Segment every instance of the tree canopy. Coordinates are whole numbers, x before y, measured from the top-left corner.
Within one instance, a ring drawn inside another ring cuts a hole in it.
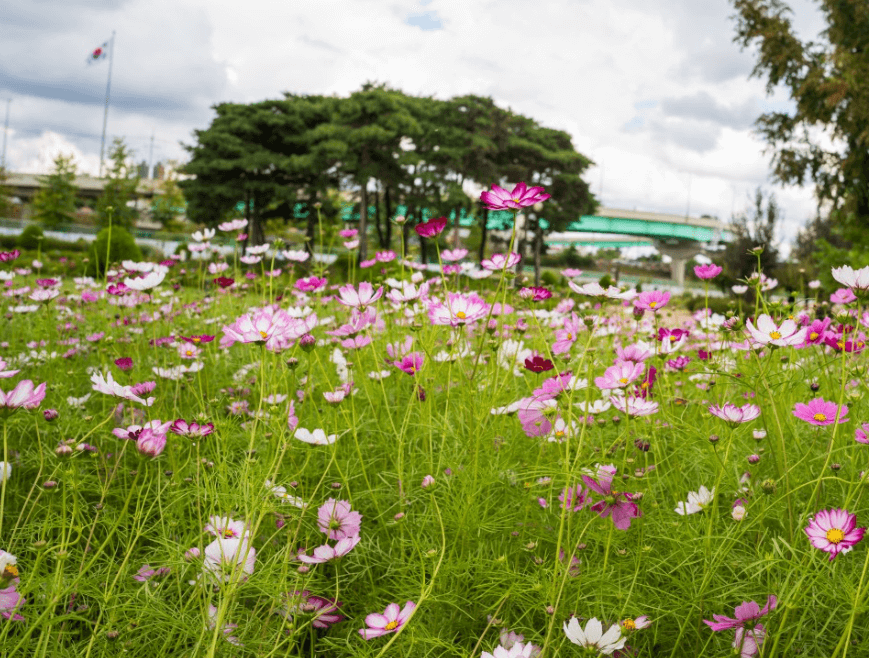
[[[183,171],[194,177],[181,182],[188,204],[188,218],[211,225],[241,211],[250,222],[250,238],[255,244],[262,241],[265,220],[306,221],[312,236],[312,204],[331,202],[330,191],[339,191],[353,207],[350,216],[360,224],[360,260],[366,257],[367,226],[373,225],[380,249],[391,247],[393,215],[402,206],[411,225],[435,215],[474,217],[486,231],[488,215],[466,189],[523,180],[530,185],[545,185],[556,191],[546,209],[547,228],[558,228],[594,207],[595,201],[581,177],[592,161],[575,151],[568,133],[539,125],[535,120],[497,106],[489,97],[465,96],[445,100],[408,95],[384,85],[369,83],[345,98],[285,93],[284,98],[248,104],[225,103],[214,106],[216,116],[208,128],[195,131],[193,144],[185,145],[191,156]]]
[[[128,229],[134,226],[139,214],[137,208],[130,204],[136,200],[139,179],[132,162],[132,154],[122,138],[115,138],[109,152],[110,166],[102,193],[96,205],[96,209],[101,224],[108,225],[110,214],[113,225],[123,227]]]
[[[53,227],[63,224],[73,222],[76,208],[76,200],[78,189],[75,185],[76,167],[71,157],[59,155],[54,159],[54,171],[47,176],[40,178],[40,188],[34,197],[32,205],[34,218],[49,227]]]

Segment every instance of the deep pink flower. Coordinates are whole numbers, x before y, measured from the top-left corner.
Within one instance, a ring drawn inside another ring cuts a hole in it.
[[[366,616],[365,621],[367,628],[359,629],[359,633],[366,641],[390,633],[399,631],[410,618],[416,608],[416,604],[411,601],[407,601],[403,609],[397,603],[390,603],[386,608],[382,614],[377,613],[373,613]]]
[[[543,301],[552,297],[552,292],[546,288],[534,286],[535,287],[524,287],[520,289],[519,296],[525,299],[530,299],[533,301]]]
[[[8,262],[12,261],[16,259],[20,256],[20,250],[16,249],[9,252],[0,252],[0,262]]]
[[[602,467],[597,470],[597,480],[593,477],[586,475],[581,477],[590,490],[604,497],[604,500],[598,502],[591,506],[591,510],[597,512],[602,519],[611,516],[616,529],[626,530],[630,527],[631,519],[643,516],[638,506],[632,502],[632,494],[614,490],[612,486],[616,468],[608,467]]]
[[[303,292],[313,292],[321,289],[325,287],[328,279],[315,276],[311,276],[309,277],[300,279],[295,282],[295,288]]]
[[[343,229],[337,234],[343,238],[348,239],[355,238],[358,234],[358,229]]]
[[[190,337],[180,336],[178,337],[183,341],[198,345],[202,343],[208,343],[214,341],[215,336],[211,335],[204,334],[200,335],[191,335]]]
[[[509,192],[497,185],[492,185],[492,190],[482,192],[480,198],[486,208],[490,210],[517,210],[549,199],[550,195],[546,194],[543,187],[534,187],[528,188],[524,182],[520,182]]]
[[[183,419],[176,419],[169,428],[170,431],[181,436],[190,437],[202,437],[211,434],[214,430],[214,426],[212,422],[201,424],[194,422],[189,423]]]
[[[562,509],[567,509],[574,512],[580,511],[593,502],[589,491],[583,490],[582,484],[578,484],[573,487],[569,486],[565,488],[559,496],[558,500],[562,502]]]
[[[735,618],[730,618],[723,615],[717,615],[713,614],[714,621],[702,620],[715,632],[740,627],[744,627],[748,622],[752,622],[766,615],[770,612],[775,609],[777,602],[776,596],[770,595],[765,606],[761,609],[755,601],[745,602],[735,608]]]
[[[847,288],[839,288],[830,297],[830,302],[834,304],[841,304],[846,305],[856,301],[857,297],[851,289]]]
[[[525,360],[524,364],[526,369],[537,374],[551,370],[554,368],[553,362],[539,355],[535,354]]]
[[[349,501],[340,501],[330,498],[318,509],[318,528],[332,540],[341,540],[359,534],[362,515],[358,512],[351,510]]]
[[[848,407],[845,404],[840,407],[834,402],[828,402],[820,398],[816,398],[807,404],[797,403],[793,412],[794,416],[811,424],[819,426],[825,426],[830,424],[847,422]]]
[[[815,344],[815,345],[823,343],[831,322],[831,318],[825,318],[822,320],[815,320],[808,326],[806,338],[806,344]]]
[[[697,277],[703,280],[709,280],[714,278],[722,272],[722,267],[714,264],[706,264],[704,265],[699,265],[694,267],[694,272]]]
[[[735,630],[734,640],[732,644],[733,648],[739,651],[740,658],[753,658],[759,654],[761,646],[765,638],[766,630],[762,624],[757,624],[754,629],[748,629],[740,627]]]
[[[422,368],[424,361],[424,357],[422,353],[416,352],[412,352],[405,355],[399,360],[392,361],[393,365],[407,374],[414,375]]]
[[[155,431],[149,428],[145,428],[140,433],[136,441],[136,447],[140,454],[149,457],[157,457],[162,453],[166,445],[166,435]]]
[[[128,357],[122,357],[114,361],[115,365],[122,371],[130,371],[133,367],[133,362],[132,358]]]
[[[213,282],[219,286],[220,288],[225,289],[231,287],[235,282],[234,278],[227,277],[221,277],[223,276],[213,279]]]
[[[865,444],[869,444],[869,423],[862,423],[860,428],[857,428],[855,432],[855,441]]]
[[[838,508],[819,511],[804,530],[808,536],[813,547],[829,553],[831,562],[840,552],[848,552],[859,542],[863,539],[866,529],[857,527],[856,514],[851,514],[846,510]]]
[[[420,236],[430,238],[435,237],[441,233],[445,228],[448,222],[447,217],[438,217],[419,224],[414,227],[415,232]]]
[[[34,388],[32,380],[21,380],[9,393],[5,393],[0,389],[0,412],[5,409],[9,412],[22,408],[29,410],[37,409],[45,397],[46,383],[45,382]]]

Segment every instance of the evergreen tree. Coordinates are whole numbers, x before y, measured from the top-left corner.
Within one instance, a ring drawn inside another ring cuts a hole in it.
[[[32,204],[34,218],[49,227],[55,227],[62,224],[73,222],[76,208],[76,198],[78,190],[74,182],[76,175],[76,168],[71,156],[58,155],[54,161],[54,172],[39,179],[40,188],[35,195]]]
[[[112,208],[112,225],[121,226],[128,229],[133,228],[139,214],[138,210],[133,204],[137,198],[137,191],[139,180],[136,169],[132,160],[132,153],[128,148],[122,138],[115,138],[109,153],[111,165],[108,171],[108,176],[105,182],[103,192],[96,205],[98,216],[101,224],[107,225],[109,220],[108,208]]]
[[[185,204],[184,196],[178,184],[175,163],[169,163],[169,167],[155,194],[150,211],[151,217],[155,222],[159,222],[164,228],[170,227],[180,215],[184,214]]]
[[[10,217],[12,213],[13,205],[11,200],[12,194],[11,190],[7,187],[6,182],[8,179],[8,175],[5,169],[0,168],[0,218],[6,218]]]

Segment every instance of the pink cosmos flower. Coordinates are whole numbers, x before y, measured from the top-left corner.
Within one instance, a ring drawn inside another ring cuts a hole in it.
[[[215,516],[213,515],[209,517],[209,523],[205,526],[204,530],[217,537],[226,539],[247,537],[249,533],[244,522],[234,520],[230,517],[226,516]]]
[[[317,322],[317,316],[313,313],[306,318],[294,318],[282,309],[271,307],[266,307],[240,317],[232,324],[223,327],[224,337],[221,342],[221,346],[230,345],[235,342],[248,343],[265,343],[266,350],[279,351],[289,346],[292,341],[300,338],[311,331]]]
[[[640,363],[653,356],[654,352],[646,343],[636,343],[628,346],[624,348],[617,346],[616,351],[617,361]]]
[[[245,219],[235,219],[230,221],[224,222],[218,225],[218,229],[225,232],[231,232],[241,230],[245,228],[248,224],[248,221]]]
[[[819,511],[804,530],[808,536],[813,547],[829,553],[831,562],[840,552],[848,552],[859,542],[863,539],[866,529],[856,527],[856,514],[851,514],[846,510],[838,508]]]
[[[397,603],[390,603],[386,608],[382,614],[376,613],[372,613],[366,616],[365,621],[367,628],[358,630],[363,639],[368,640],[391,633],[397,632],[404,626],[414,613],[416,606],[415,602],[407,601],[403,609]]]
[[[461,324],[469,324],[486,317],[490,309],[489,305],[478,295],[473,292],[466,294],[449,292],[448,297],[448,305],[441,302],[431,302],[428,307],[428,313],[431,323],[437,325],[444,325],[457,326]]]
[[[375,302],[382,297],[383,293],[382,285],[375,292],[370,282],[364,281],[358,285],[358,291],[354,288],[352,284],[347,284],[339,288],[340,297],[337,301],[346,306],[363,309],[367,306]]]
[[[575,292],[581,295],[606,299],[632,300],[638,295],[634,290],[621,291],[617,286],[610,286],[605,289],[597,282],[588,283],[580,286],[572,281],[568,281],[568,286]]]
[[[520,262],[521,258],[520,254],[514,252],[510,252],[506,255],[497,253],[492,255],[491,258],[481,260],[481,266],[485,269],[491,271],[499,271],[511,268]]]
[[[167,438],[165,434],[156,432],[153,429],[145,428],[141,432],[136,440],[136,447],[139,453],[148,457],[157,457],[162,453],[166,446]]]
[[[709,280],[714,278],[722,272],[722,267],[714,264],[705,264],[705,265],[694,266],[694,272],[697,277],[703,280]]]
[[[219,579],[228,582],[233,578],[232,572],[240,568],[243,574],[249,575],[254,572],[256,553],[256,549],[248,543],[247,538],[224,538],[218,537],[204,549],[203,570],[210,573]]]
[[[462,248],[458,248],[451,250],[445,250],[441,253],[441,257],[443,261],[448,262],[456,262],[461,260],[467,256],[469,250]]]
[[[543,187],[534,187],[528,188],[524,182],[520,182],[509,192],[497,185],[492,185],[492,190],[482,192],[480,198],[486,208],[490,210],[517,210],[549,199],[550,195],[546,194]]]
[[[350,239],[355,238],[358,234],[358,229],[343,229],[338,233],[341,238]]]
[[[557,403],[550,395],[535,396],[519,400],[517,414],[524,431],[530,436],[541,436],[549,434],[552,430],[552,421],[550,417],[556,413]]]
[[[638,506],[632,502],[632,493],[615,491],[612,486],[616,468],[604,467],[597,470],[597,479],[588,475],[583,475],[582,478],[589,490],[603,496],[604,500],[597,502],[591,506],[591,510],[597,512],[602,519],[611,516],[616,529],[625,530],[630,527],[631,519],[643,516]]]
[[[740,658],[753,658],[760,654],[760,649],[766,634],[766,630],[762,624],[757,624],[754,629],[746,629],[742,627],[736,629],[734,639],[732,646],[739,651]]]
[[[19,408],[23,408],[27,410],[35,410],[45,398],[46,383],[43,383],[34,388],[32,380],[21,380],[9,393],[5,393],[0,389],[0,412],[5,409],[8,412],[13,412]]]
[[[393,361],[392,364],[397,368],[410,375],[415,375],[422,367],[424,363],[424,354],[417,352],[413,352],[403,356],[400,360]]]
[[[156,577],[163,577],[167,575],[171,572],[171,568],[167,567],[151,568],[149,564],[144,564],[133,577],[133,579],[139,582],[146,582]]]
[[[441,233],[445,228],[448,222],[447,217],[438,217],[419,224],[414,227],[415,232],[420,236],[430,238],[435,237]]]
[[[133,360],[128,357],[124,357],[115,360],[114,362],[117,367],[123,371],[130,371],[133,367]]]
[[[796,404],[793,414],[798,418],[816,426],[826,426],[835,423],[840,423],[847,422],[848,407],[845,404],[840,407],[834,402],[828,402],[819,397],[806,404],[800,403]]]
[[[829,326],[831,323],[831,318],[825,318],[822,320],[815,320],[807,327],[806,344],[822,344],[828,332]]]
[[[546,288],[534,286],[535,287],[523,287],[519,292],[519,296],[525,299],[530,299],[533,301],[544,301],[552,297],[552,292]]]
[[[585,326],[581,319],[576,314],[572,312],[570,317],[564,319],[563,328],[555,331],[555,341],[552,347],[552,352],[557,355],[569,352],[577,338],[579,333]]]
[[[557,499],[562,502],[562,509],[566,509],[577,513],[593,502],[589,491],[585,491],[581,484],[577,484],[573,487],[569,486],[565,488]]]
[[[629,415],[638,417],[651,415],[658,412],[659,407],[658,403],[643,397],[637,396],[612,396],[612,404],[620,411]]]
[[[344,337],[353,335],[365,330],[370,326],[374,325],[377,320],[375,309],[368,308],[363,311],[353,311],[347,323],[343,324],[336,330],[324,332],[328,335],[340,337]]]
[[[211,434],[214,430],[214,423],[207,423],[201,424],[194,422],[189,423],[183,419],[177,419],[172,424],[168,430],[181,436],[190,437],[203,437]]]
[[[722,407],[715,405],[709,407],[708,409],[711,414],[730,423],[736,424],[749,422],[760,416],[760,410],[757,405],[749,404],[745,404],[741,408],[731,403],[727,403]]]
[[[852,290],[848,288],[840,288],[830,295],[830,303],[846,305],[858,300],[856,296]]]
[[[765,606],[761,609],[755,601],[745,602],[735,608],[735,618],[730,618],[723,615],[717,615],[713,614],[714,621],[702,620],[714,631],[720,631],[743,627],[749,622],[753,622],[774,610],[777,604],[777,597],[773,595],[769,595]]]
[[[780,347],[800,345],[805,342],[807,328],[799,328],[794,320],[786,319],[781,325],[777,325],[768,314],[763,314],[758,317],[756,327],[750,320],[746,320],[746,328],[755,344],[760,345],[772,344]]]
[[[358,544],[361,538],[358,534],[350,537],[346,537],[338,541],[334,547],[327,544],[315,548],[311,557],[301,551],[297,556],[297,559],[307,564],[321,564],[344,556],[350,552]]]
[[[343,603],[313,595],[307,590],[297,591],[285,595],[285,607],[282,613],[289,618],[294,619],[298,617],[311,617],[311,623],[314,628],[325,629],[344,620],[346,618],[337,612]]]
[[[860,443],[869,444],[869,423],[862,423],[860,428],[857,428],[855,432],[855,440]]]
[[[300,279],[295,282],[295,288],[303,292],[314,292],[324,288],[327,283],[327,279],[314,276]]]
[[[18,610],[25,605],[26,601],[16,590],[19,579],[16,577],[12,579],[11,583],[4,588],[0,589],[0,615],[5,619],[15,621],[24,621],[25,619],[22,615],[18,614]]]
[[[644,368],[643,363],[637,363],[630,361],[626,361],[617,364],[606,369],[603,376],[595,378],[595,385],[602,390],[607,390],[621,388],[625,388],[642,375]]]
[[[670,299],[670,292],[654,291],[643,291],[634,301],[634,305],[636,309],[645,310],[649,310],[655,312],[666,306]]]
[[[318,528],[332,540],[340,540],[354,536],[359,535],[362,515],[358,512],[351,510],[349,501],[340,501],[330,498],[318,509]]]
[[[395,252],[391,250],[385,250],[376,252],[375,257],[376,262],[382,263],[386,263],[396,260],[397,256]]]

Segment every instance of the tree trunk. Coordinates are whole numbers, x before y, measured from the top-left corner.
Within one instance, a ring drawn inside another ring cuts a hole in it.
[[[390,192],[388,185],[385,188],[384,198],[385,204],[386,219],[385,236],[385,244],[380,245],[385,249],[390,249],[392,244],[392,215],[393,211]]]
[[[527,226],[528,220],[527,216],[523,216],[522,229],[517,229],[518,237],[516,247],[517,253],[521,256],[520,260],[517,264],[515,270],[516,276],[515,283],[516,287],[520,287],[520,280],[524,265],[525,254],[527,238]]]
[[[359,246],[358,257],[359,263],[367,259],[367,222],[368,204],[367,179],[362,183],[361,190],[360,221],[359,222]]]
[[[426,239],[419,235],[420,247],[420,255],[421,263],[425,265],[428,263],[427,252],[427,244]],[[421,209],[417,206],[416,211],[417,223],[423,223],[423,219],[421,213]]]
[[[306,244],[306,249],[313,259],[315,242],[316,214],[315,210],[313,206],[317,199],[316,194],[314,194],[308,205],[307,229],[306,232],[307,239]]]
[[[381,225],[380,198],[379,187],[376,187],[374,194],[374,206],[375,210],[374,219],[374,223],[378,239],[378,246],[383,247],[383,241],[384,237]]]
[[[489,209],[484,207],[482,211],[481,239],[479,251],[479,261],[482,265],[482,261],[485,259],[485,255],[487,236],[487,229]]]

